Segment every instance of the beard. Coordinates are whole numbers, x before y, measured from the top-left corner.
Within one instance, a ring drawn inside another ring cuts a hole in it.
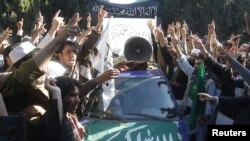
[[[63,110],[64,112],[75,113],[75,111],[73,109],[73,104],[69,101],[63,101]]]

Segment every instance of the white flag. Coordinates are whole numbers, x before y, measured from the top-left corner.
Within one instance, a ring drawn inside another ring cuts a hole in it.
[[[109,42],[110,23],[112,19],[113,18],[110,18],[103,31],[99,41],[98,41],[97,45],[98,55],[94,57],[93,62],[93,66],[98,72],[97,76],[108,70],[113,69],[113,53],[110,47]],[[102,95],[104,110],[107,108],[111,100],[114,95],[114,80],[110,80],[103,83],[102,87],[103,91]]]

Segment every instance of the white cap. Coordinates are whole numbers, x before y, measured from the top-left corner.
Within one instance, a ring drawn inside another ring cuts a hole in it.
[[[34,45],[29,42],[24,42],[20,44],[13,49],[9,54],[10,57],[13,63],[15,63],[21,59],[26,55],[28,54],[36,48]]]
[[[195,48],[194,47],[191,51],[191,54],[196,54],[197,57],[200,53],[200,50]]]
[[[63,75],[66,71],[66,69],[59,63],[54,61],[50,61],[48,64],[46,71],[46,76],[51,78],[55,78],[59,76],[63,76]]]

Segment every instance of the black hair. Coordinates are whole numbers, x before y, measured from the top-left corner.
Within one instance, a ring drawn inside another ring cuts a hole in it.
[[[60,88],[61,92],[62,99],[63,98],[66,96],[71,94],[74,90],[75,86],[79,87],[80,86],[78,81],[72,78],[65,76],[60,76],[55,78],[56,80],[56,85]]]
[[[224,41],[222,44],[224,48],[224,46],[228,46],[232,47],[232,42],[229,40]]]
[[[78,46],[75,42],[71,41],[67,41],[69,40],[66,41],[57,49],[56,54],[61,53],[62,53],[62,52],[66,45],[72,46],[76,48],[77,50],[78,48]]]
[[[9,57],[9,53],[13,50],[13,46],[11,45],[7,47],[3,50],[4,66],[4,70],[5,70],[10,66],[8,66],[6,57]]]
[[[246,58],[241,55],[240,55],[238,56],[237,56],[236,60],[242,64],[243,64]]]
[[[204,60],[204,58],[202,54],[200,52],[199,54],[196,58],[196,59],[203,60]]]

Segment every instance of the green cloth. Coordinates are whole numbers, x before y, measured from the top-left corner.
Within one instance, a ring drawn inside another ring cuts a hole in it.
[[[204,63],[201,63],[199,67],[199,70],[196,72],[195,77],[192,83],[191,84],[190,90],[188,94],[190,99],[192,100],[192,110],[190,116],[190,131],[194,130],[196,128],[197,124],[197,120],[199,116],[199,115],[204,114],[205,108],[205,103],[200,101],[198,96],[197,94],[201,92],[205,92],[205,80],[204,78],[205,74],[205,70]]]
[[[22,63],[19,68],[14,71],[6,76],[6,79],[2,80],[0,86],[0,92],[2,93],[6,106],[8,112],[13,113],[19,113],[26,105],[27,107],[28,99],[28,92],[32,87],[32,82],[33,82],[37,79],[44,74],[36,65],[33,60],[34,59],[30,59],[25,62]]]
[[[95,120],[88,122],[84,125],[86,132],[87,132],[85,138],[82,140],[87,141],[129,141],[144,140],[165,141],[163,140],[172,141],[179,141],[184,140],[180,134],[180,132],[178,128],[178,124],[175,122],[158,121],[143,120],[144,119],[136,121],[124,122],[113,120]]]

